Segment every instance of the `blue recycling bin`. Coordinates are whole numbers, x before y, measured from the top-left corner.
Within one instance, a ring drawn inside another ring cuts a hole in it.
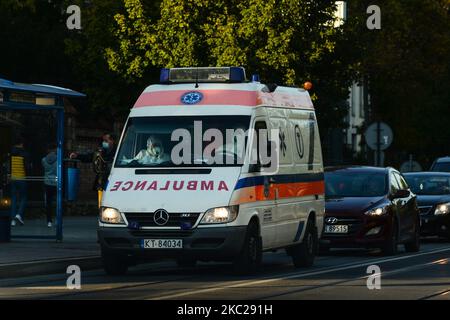
[[[70,201],[76,201],[78,196],[79,187],[80,181],[80,170],[81,169],[77,168],[78,160],[66,159],[64,162],[65,166],[64,171],[65,178],[64,180],[65,200]]]
[[[11,238],[11,215],[10,210],[1,210],[0,208],[0,242],[10,242]]]

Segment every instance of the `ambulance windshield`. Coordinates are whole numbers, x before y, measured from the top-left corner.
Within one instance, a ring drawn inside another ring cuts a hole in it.
[[[128,120],[127,126],[114,167],[129,167],[133,168],[148,167],[187,167],[242,166],[245,156],[245,148],[250,120],[250,116],[173,116],[169,117],[133,117]]]

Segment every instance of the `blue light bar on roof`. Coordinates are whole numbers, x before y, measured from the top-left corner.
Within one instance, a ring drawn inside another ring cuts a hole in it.
[[[166,68],[162,68],[160,74],[160,83],[169,83],[169,79],[170,69]]]
[[[160,82],[165,84],[174,83],[217,83],[224,82],[241,83],[246,81],[245,69],[241,67],[201,67],[195,68],[173,68],[169,69],[165,68],[161,69],[160,78]]]

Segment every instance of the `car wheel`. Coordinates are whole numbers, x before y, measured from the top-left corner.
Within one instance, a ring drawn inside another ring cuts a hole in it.
[[[291,248],[290,253],[292,257],[293,263],[296,268],[305,267],[309,267],[313,265],[317,249],[318,239],[316,228],[310,219],[307,225],[302,243]]]
[[[128,265],[129,267],[127,260],[122,256],[117,255],[110,253],[104,252],[106,251],[102,250],[101,254],[104,271],[109,275],[115,276],[122,275],[126,274],[128,270]]]
[[[260,268],[262,260],[262,240],[260,235],[258,226],[255,222],[251,222],[247,229],[247,230],[243,246],[240,253],[233,262],[234,269],[235,273],[240,274],[247,274],[256,272]]]
[[[197,260],[196,259],[184,258],[179,258],[176,260],[178,267],[183,268],[192,268],[196,266],[197,262]]]
[[[420,249],[420,223],[416,221],[414,235],[412,240],[409,242],[404,244],[404,245],[406,252],[418,252]]]
[[[398,229],[396,221],[393,225],[391,234],[390,235],[388,240],[386,240],[384,246],[382,247],[382,251],[384,255],[394,255],[397,253],[398,245]]]

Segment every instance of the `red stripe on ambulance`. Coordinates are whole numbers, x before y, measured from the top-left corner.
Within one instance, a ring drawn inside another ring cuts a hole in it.
[[[257,92],[244,90],[203,90],[202,93],[204,97],[197,105],[232,105],[255,106],[257,99]],[[182,95],[189,91],[185,90],[173,90],[171,91],[163,91],[143,92],[134,105],[135,108],[141,107],[153,106],[186,105],[181,102]]]

